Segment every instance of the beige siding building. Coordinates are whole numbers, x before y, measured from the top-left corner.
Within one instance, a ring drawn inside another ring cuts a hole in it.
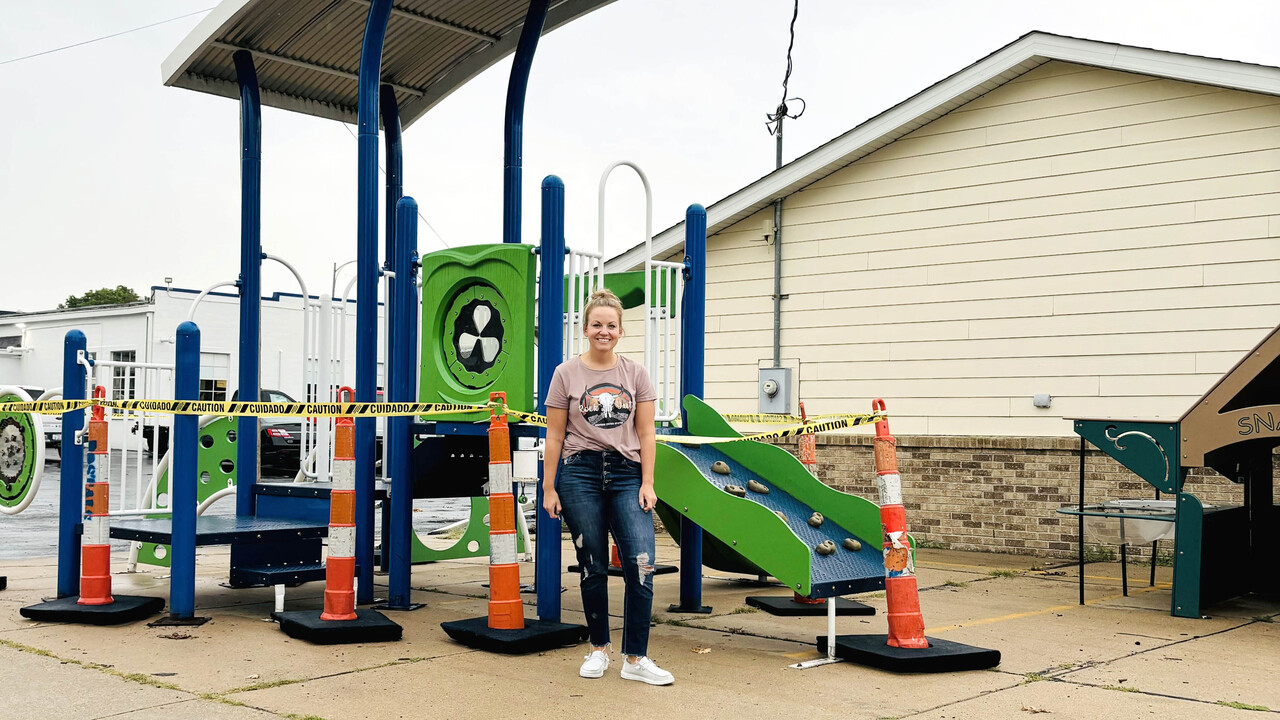
[[[723,412],[758,412],[760,368],[773,367],[773,201],[782,198],[780,359],[793,373],[792,413],[801,398],[809,413],[868,412],[872,398],[885,398],[898,445],[910,528],[924,545],[1075,557],[1077,524],[1056,511],[1077,501],[1079,446],[1068,417],[1176,419],[1280,321],[1280,69],[1031,33],[709,207],[706,399]],[[866,428],[818,438],[818,477],[842,491],[877,497]],[[1088,454],[1086,500],[1151,497],[1154,489],[1097,451]],[[1241,487],[1207,470],[1189,479],[1188,490],[1212,505],[1240,505]],[[681,258],[685,228],[679,224],[653,239],[658,258]],[[643,246],[611,260],[608,270],[633,269],[643,262]],[[1053,396],[1048,408],[1032,404],[1037,393]]]
[[[1033,33],[708,208],[707,400],[724,412],[756,412],[759,367],[772,367],[773,199],[783,197],[781,354],[810,413],[866,411],[872,398],[884,397],[899,435],[990,436],[1070,436],[1070,416],[1175,418],[1280,320],[1280,69],[1276,69]],[[681,255],[684,226],[673,227],[654,240],[666,258]],[[613,260],[611,269],[634,266],[642,247]],[[1032,396],[1051,394],[1050,408],[1033,407]]]

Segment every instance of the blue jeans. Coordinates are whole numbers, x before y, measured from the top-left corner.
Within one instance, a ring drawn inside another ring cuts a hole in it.
[[[611,556],[608,544],[608,531],[612,533],[619,550],[625,584],[622,654],[638,656],[646,655],[651,620],[655,541],[652,515],[640,508],[641,465],[613,451],[583,451],[563,459],[557,476],[558,492],[564,518],[569,527],[582,573],[580,586],[591,644],[605,647],[610,641],[608,595],[608,572]]]

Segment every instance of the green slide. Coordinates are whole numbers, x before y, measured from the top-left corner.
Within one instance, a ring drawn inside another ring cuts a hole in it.
[[[660,501],[658,512],[669,532],[679,542],[679,517],[684,515],[703,529],[703,564],[722,571],[773,576],[800,595],[816,599],[885,588],[878,505],[862,498],[836,491],[814,478],[794,456],[779,446],[745,441],[696,445],[658,442],[654,486]],[[740,437],[718,413],[694,396],[684,397],[690,435],[709,437]],[[745,498],[731,494],[723,488],[732,484],[746,489],[751,480],[768,489],[768,493],[747,489]],[[821,556],[814,548],[826,539],[835,544],[835,553]],[[862,547],[855,552],[843,547],[846,537],[860,541]],[[812,527],[808,521],[815,511],[825,518],[819,527]],[[723,474],[711,469],[716,462],[723,462],[730,472]]]

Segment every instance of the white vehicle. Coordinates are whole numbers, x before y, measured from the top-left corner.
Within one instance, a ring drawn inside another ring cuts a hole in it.
[[[61,434],[62,416],[58,414],[42,415],[46,447],[61,447]],[[29,386],[18,386],[34,400],[38,400],[45,393],[45,389]]]

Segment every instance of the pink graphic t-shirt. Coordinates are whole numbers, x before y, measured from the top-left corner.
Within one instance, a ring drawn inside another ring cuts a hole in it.
[[[634,411],[637,403],[656,401],[656,392],[646,369],[641,364],[619,355],[615,367],[605,370],[592,370],[577,356],[558,366],[549,385],[546,406],[567,410],[567,423],[562,458],[584,450],[615,450],[633,461],[640,462],[640,441],[635,425]]]

